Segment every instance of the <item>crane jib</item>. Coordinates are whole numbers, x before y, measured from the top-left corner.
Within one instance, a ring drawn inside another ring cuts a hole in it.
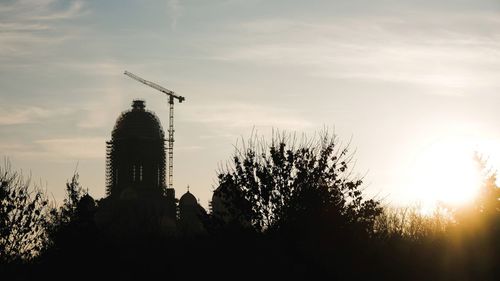
[[[155,83],[144,79],[130,72],[126,71],[125,70],[124,74],[138,81],[155,89],[175,98],[179,100],[179,102],[183,102],[185,99],[184,97],[176,95],[175,92],[174,92],[163,87]]]
[[[172,97],[178,100],[180,102],[178,103],[182,103],[185,99],[183,96],[179,96],[174,93],[175,92],[170,91],[160,90],[162,92],[166,94],[170,97]]]
[[[125,70],[124,74],[134,79],[135,80],[153,88],[168,95],[169,97],[169,124],[168,135],[169,133],[168,142],[168,159],[169,157],[168,166],[168,183],[167,188],[173,188],[173,157],[174,135],[174,99],[176,99],[181,103],[186,99],[182,96],[177,96],[174,92],[167,89],[155,83],[148,81],[137,76]]]

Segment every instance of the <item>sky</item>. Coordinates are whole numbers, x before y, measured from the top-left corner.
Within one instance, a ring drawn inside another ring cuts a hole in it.
[[[492,167],[500,167],[500,78],[500,2],[496,0],[392,1],[388,0],[312,1],[217,0],[209,1],[129,1],[0,0],[0,156],[8,158],[13,168],[30,176],[60,202],[64,196],[65,183],[77,169],[81,184],[96,198],[105,196],[105,141],[110,140],[113,127],[120,112],[129,109],[133,98],[146,100],[146,108],[156,112],[166,130],[168,123],[168,105],[166,97],[122,74],[126,70],[166,87],[185,97],[187,102],[175,105],[175,159],[174,184],[177,196],[185,193],[187,184],[203,206],[207,206],[216,183],[217,170],[230,160],[236,143],[256,132],[268,138],[274,130],[311,134],[326,128],[335,131],[339,139],[356,151],[354,171],[363,177],[367,193],[389,204],[406,204],[417,200],[422,192],[439,194],[435,182],[450,183],[447,179],[460,175],[461,169],[446,169],[473,150],[487,156]],[[434,174],[429,179],[422,174]]]

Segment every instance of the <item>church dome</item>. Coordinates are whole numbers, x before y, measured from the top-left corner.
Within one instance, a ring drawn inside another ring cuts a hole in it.
[[[124,199],[129,198],[155,196],[159,196],[164,193],[166,155],[165,148],[165,136],[159,120],[156,115],[152,112],[145,110],[145,103],[141,100],[134,100],[132,104],[132,109],[123,112],[117,120],[113,131],[111,140],[107,142],[106,176],[107,184],[107,194],[115,197]]]
[[[165,138],[160,121],[156,115],[152,112],[145,110],[145,102],[142,100],[134,100],[132,104],[132,109],[122,113],[120,117],[118,118],[112,133],[112,137],[114,140],[128,138],[140,138],[161,139]]]
[[[180,205],[189,206],[195,206],[198,204],[196,199],[195,196],[188,191],[183,195],[182,195],[180,199],[179,198],[179,203]]]
[[[78,213],[81,218],[87,218],[93,215],[93,213],[95,210],[97,206],[94,199],[89,195],[85,193],[80,199],[77,203],[76,209]]]

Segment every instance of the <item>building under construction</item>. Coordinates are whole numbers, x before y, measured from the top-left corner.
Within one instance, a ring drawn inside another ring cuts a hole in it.
[[[166,187],[166,144],[165,135],[158,117],[152,112],[145,109],[145,102],[141,100],[134,100],[131,109],[123,112],[118,118],[111,134],[111,140],[107,142],[106,185],[107,198],[103,199],[100,204],[99,220],[101,225],[106,225],[117,233],[133,235],[133,232],[152,232],[157,233],[190,235],[204,232],[200,218],[207,213],[198,203],[196,199],[188,190],[179,200],[175,199],[174,187]]]
[[[165,135],[161,125],[160,121],[154,113],[145,109],[145,103],[141,100],[133,100],[132,109],[122,113],[118,119],[112,132],[112,138],[107,144],[107,163],[106,167],[107,183],[107,195],[111,197],[137,197],[141,192],[141,196],[148,195],[154,196],[166,193],[165,186],[165,169],[166,165],[165,142]]]

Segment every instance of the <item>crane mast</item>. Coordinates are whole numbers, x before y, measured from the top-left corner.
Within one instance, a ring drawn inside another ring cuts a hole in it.
[[[174,92],[163,87],[157,84],[144,79],[132,73],[125,71],[124,74],[130,77],[135,80],[153,88],[167,95],[169,99],[169,117],[168,142],[168,188],[173,188],[173,158],[174,136],[174,101],[176,98],[180,104],[186,99],[182,96],[178,95]]]

